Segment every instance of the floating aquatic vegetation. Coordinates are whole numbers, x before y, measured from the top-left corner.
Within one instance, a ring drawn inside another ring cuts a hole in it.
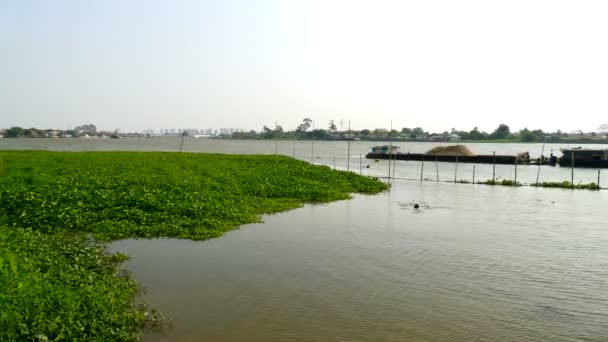
[[[562,182],[548,182],[534,183],[530,184],[531,186],[555,188],[574,189],[600,190],[601,188],[597,184],[593,183],[578,183],[573,185],[570,181],[564,181]]]
[[[260,221],[260,215],[296,208],[307,202],[325,202],[349,198],[351,193],[374,193],[387,189],[388,185],[377,180],[357,175],[351,172],[338,171],[281,156],[248,156],[236,155],[139,152],[91,152],[71,153],[32,151],[18,152],[0,152],[1,159],[5,161],[5,175],[0,180],[0,222],[9,226],[26,227],[48,233],[60,231],[81,231],[94,233],[96,238],[108,240],[129,237],[178,237],[192,239],[204,239],[216,237],[242,224]]]
[[[121,257],[107,254],[105,245],[92,242],[82,234],[58,235],[44,234],[29,229],[0,227],[0,341],[76,341],[138,341],[141,336],[140,330],[145,321],[145,311],[133,306],[132,301],[138,290],[138,285],[132,278],[117,262]]]
[[[514,180],[510,180],[504,179],[502,180],[486,180],[483,184],[489,185],[493,185],[512,186],[521,186],[523,185],[519,182]]]

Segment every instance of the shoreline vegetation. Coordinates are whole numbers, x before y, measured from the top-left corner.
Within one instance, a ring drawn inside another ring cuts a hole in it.
[[[443,183],[455,183],[462,184],[481,185],[498,186],[521,187],[533,187],[556,188],[571,190],[604,190],[594,182],[588,183],[575,183],[573,186],[570,181],[554,182],[524,183],[518,181],[505,179],[490,179],[483,181],[473,181],[465,179],[461,179],[456,181],[452,180],[449,181],[445,180],[439,181]],[[422,181],[418,178],[391,178],[396,179],[414,181]],[[428,182],[439,182],[436,180],[427,178],[422,179]],[[379,178],[385,178],[384,176]]]
[[[513,180],[501,179],[503,180],[494,180],[490,179],[483,182],[478,182],[477,184],[491,185],[510,186],[518,187],[521,186],[539,187],[552,188],[573,189],[596,190],[601,190],[598,184],[592,183],[577,183],[573,184],[569,181],[555,182],[543,182],[526,184]],[[461,183],[469,183],[471,182],[465,181],[461,181]]]
[[[601,125],[595,132],[584,132],[580,130],[576,130],[569,133],[558,130],[554,132],[546,132],[541,129],[530,130],[526,128],[512,132],[509,126],[503,123],[490,133],[481,131],[476,127],[469,131],[453,128],[449,131],[439,132],[429,132],[420,127],[403,127],[399,130],[382,128],[353,130],[345,129],[344,120],[337,122],[333,120],[329,121],[327,128],[315,127],[315,122],[309,118],[304,118],[300,124],[292,131],[284,130],[282,126],[277,124],[272,128],[264,125],[261,131],[236,129],[224,129],[220,130],[184,128],[174,129],[161,129],[160,133],[149,130],[142,132],[126,132],[97,130],[95,124],[88,124],[65,130],[13,127],[6,129],[0,129],[0,137],[11,138],[74,138],[78,137],[91,138],[95,137],[108,138],[177,136],[182,137],[201,137],[221,139],[256,140],[300,140],[343,141],[354,140],[384,142],[447,142],[478,143],[534,143],[593,144],[608,144],[608,124]]]
[[[351,193],[373,194],[386,190],[391,186],[376,179],[311,164],[283,156],[239,155],[157,152],[82,152],[0,151],[0,340],[33,340],[139,341],[144,323],[158,321],[160,315],[133,301],[139,285],[121,265],[125,255],[107,253],[107,241],[132,237],[137,238],[170,237],[202,240],[217,237],[246,223],[261,222],[261,215],[298,208],[305,204],[348,199]]]

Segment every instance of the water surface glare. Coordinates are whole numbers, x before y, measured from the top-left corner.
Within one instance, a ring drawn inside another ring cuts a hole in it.
[[[264,217],[265,223],[246,225],[219,238],[201,242],[174,239],[124,240],[113,243],[113,249],[133,256],[128,266],[147,291],[143,299],[174,320],[173,328],[146,334],[144,341],[558,341],[608,341],[608,215],[604,205],[608,199],[608,192],[579,191],[404,181],[396,181],[389,192],[373,196],[357,195],[351,200],[321,205],[309,205],[292,211]],[[413,203],[421,204],[420,209],[413,209]]]

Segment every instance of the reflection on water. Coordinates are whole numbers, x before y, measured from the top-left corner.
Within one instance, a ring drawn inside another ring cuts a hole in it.
[[[265,223],[247,225],[220,238],[201,242],[173,239],[115,241],[113,248],[133,256],[128,266],[148,291],[143,299],[173,319],[173,329],[145,335],[145,341],[608,341],[608,214],[604,208],[608,193],[554,189],[516,188],[442,183],[397,181],[389,192],[373,196],[356,195],[353,200],[308,206],[288,212],[265,217]],[[420,209],[414,211],[412,203],[420,203]]]

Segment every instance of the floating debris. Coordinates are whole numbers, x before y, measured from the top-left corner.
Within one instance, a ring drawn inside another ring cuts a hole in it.
[[[401,208],[402,209],[411,209],[418,210],[425,209],[429,209],[431,208],[426,202],[422,201],[411,201],[413,202],[405,203],[399,202],[398,204]]]

